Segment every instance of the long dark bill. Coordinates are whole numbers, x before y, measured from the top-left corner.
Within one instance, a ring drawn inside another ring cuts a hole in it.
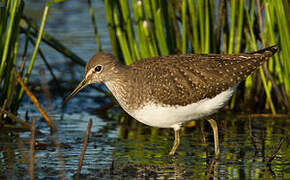
[[[67,96],[65,100],[63,102],[61,106],[63,108],[68,101],[81,90],[88,85],[86,80],[85,79],[81,81],[78,85],[69,96]]]

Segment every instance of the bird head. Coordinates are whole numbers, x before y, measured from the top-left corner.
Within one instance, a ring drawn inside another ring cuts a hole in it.
[[[96,54],[90,59],[86,65],[85,70],[85,74],[83,79],[77,86],[69,96],[63,101],[62,106],[62,107],[75,95],[85,87],[88,85],[95,83],[99,83],[108,81],[116,72],[116,71],[120,65],[118,61],[113,55],[109,53],[102,52]]]

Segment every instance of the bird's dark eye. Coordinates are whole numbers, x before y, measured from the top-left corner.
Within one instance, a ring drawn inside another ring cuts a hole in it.
[[[102,66],[101,65],[97,65],[94,69],[94,72],[100,72],[102,70]]]

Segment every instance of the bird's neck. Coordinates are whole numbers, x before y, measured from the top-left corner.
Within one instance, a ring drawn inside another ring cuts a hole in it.
[[[110,78],[110,80],[104,82],[107,87],[112,93],[118,102],[125,110],[129,110],[129,106],[128,105],[130,97],[130,92],[128,92],[132,89],[131,86],[131,82],[130,84],[129,79],[126,75],[127,67],[123,65],[118,67],[117,69],[115,69],[114,77]]]

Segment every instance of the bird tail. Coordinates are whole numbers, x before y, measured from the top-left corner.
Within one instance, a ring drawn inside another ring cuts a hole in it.
[[[279,49],[279,45],[274,45],[269,47],[253,52],[249,54],[260,54],[264,56],[265,57],[270,57],[274,55]]]

